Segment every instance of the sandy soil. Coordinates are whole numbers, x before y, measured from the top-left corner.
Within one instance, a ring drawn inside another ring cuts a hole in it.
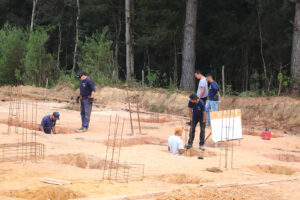
[[[161,123],[149,123],[150,116],[142,113],[142,135],[138,135],[138,129],[134,129],[135,134],[131,136],[127,135],[131,133],[129,121],[125,120],[123,145],[120,157],[120,162],[143,164],[145,168],[145,176],[143,181],[132,181],[125,183],[102,181],[103,167],[107,146],[107,138],[110,116],[120,115],[121,119],[128,119],[127,105],[119,101],[107,101],[104,106],[93,107],[90,130],[86,133],[76,133],[76,128],[81,127],[79,111],[69,109],[69,104],[64,102],[38,100],[38,122],[46,114],[56,111],[61,112],[61,120],[56,124],[61,132],[56,135],[47,135],[40,132],[37,133],[37,141],[46,145],[46,158],[35,163],[30,161],[21,163],[11,162],[0,163],[0,199],[116,199],[156,199],[163,200],[184,199],[188,200],[205,199],[283,199],[296,200],[300,199],[300,135],[285,134],[291,131],[282,127],[270,129],[277,137],[267,141],[257,136],[264,129],[264,124],[244,124],[244,138],[240,141],[234,141],[233,162],[233,169],[229,158],[229,169],[224,168],[224,150],[214,146],[210,140],[205,152],[197,151],[198,136],[197,134],[193,151],[184,157],[170,155],[167,151],[166,142],[168,137],[173,134],[173,128],[184,121],[182,117],[173,115],[161,114],[161,118],[168,119]],[[0,103],[0,137],[1,143],[12,143],[21,142],[23,129],[19,128],[18,134],[13,127],[11,133],[7,135],[7,121],[9,101]],[[44,177],[72,181],[71,185],[57,186],[51,185],[40,182],[40,178]],[[211,168],[219,167],[221,159],[221,172],[212,172]],[[272,119],[264,118],[265,121],[270,120],[276,121],[279,119]],[[203,156],[204,160],[199,160],[196,156]],[[206,127],[206,132],[210,133],[210,128]],[[298,122],[294,122],[296,129],[300,128],[296,126]],[[132,114],[134,118],[137,118],[136,114]],[[134,119],[134,126],[138,125]],[[30,98],[23,101],[32,101]],[[183,140],[187,139],[184,133]],[[299,117],[299,113],[295,115],[290,115]],[[251,134],[245,135],[250,130]]]

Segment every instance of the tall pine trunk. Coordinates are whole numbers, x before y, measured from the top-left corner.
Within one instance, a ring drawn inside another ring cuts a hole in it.
[[[194,90],[195,86],[195,80],[194,76],[195,66],[195,56],[196,58],[195,51],[196,30],[197,10],[197,0],[186,0],[186,16],[184,30],[183,52],[182,57],[182,70],[181,77],[180,88],[187,91]]]
[[[126,29],[125,33],[126,47],[126,78],[127,82],[129,82],[134,72],[134,63],[132,47],[132,36],[131,23],[132,17],[131,19],[132,5],[132,1],[130,0],[125,0],[125,15]]]
[[[291,77],[292,77],[294,81],[293,82],[292,88],[298,90],[300,89],[300,2],[296,0],[295,11],[294,29],[293,38],[292,50],[291,65]]]
[[[36,7],[38,0],[32,0],[33,4],[32,11],[31,21],[30,30],[33,31],[34,21],[35,14],[36,8]]]
[[[76,25],[76,34],[75,45],[74,49],[73,60],[72,75],[73,75],[76,67],[76,59],[77,55],[78,43],[79,37],[78,28],[78,24],[80,16],[80,4],[79,0],[77,0],[77,10]]]

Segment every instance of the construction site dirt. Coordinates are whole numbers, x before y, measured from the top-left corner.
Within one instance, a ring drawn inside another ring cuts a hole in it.
[[[78,106],[75,102],[76,91],[64,86],[58,86],[49,90],[27,86],[22,88],[22,101],[29,103],[33,101],[37,103],[37,121],[29,125],[8,121],[10,104],[10,98],[6,96],[7,87],[0,88],[0,144],[21,144],[23,129],[33,130],[37,128],[43,116],[56,111],[60,112],[60,118],[57,122],[57,134],[45,134],[37,130],[35,144],[43,144],[43,158],[25,163],[17,160],[11,160],[0,162],[0,199],[33,199],[37,200],[92,199],[114,200],[121,199],[172,200],[230,200],[262,200],[266,199],[287,200],[300,200],[300,99],[287,97],[261,98],[226,97],[221,99],[220,105],[221,109],[232,109],[237,108],[242,110],[243,139],[234,141],[233,168],[219,167],[219,162],[222,144],[215,144],[208,137],[205,153],[198,149],[199,135],[199,127],[197,127],[193,149],[185,153],[185,156],[175,156],[168,153],[167,143],[168,137],[172,135],[175,126],[184,124],[185,128],[182,138],[185,142],[188,137],[189,127],[185,125],[187,113],[187,105],[188,99],[186,94],[159,90],[158,91],[129,89],[129,97],[139,93],[139,117],[137,113],[137,100],[132,98],[131,107],[132,120],[130,120],[127,95],[127,89],[119,88],[96,88],[95,104],[91,116],[91,122],[88,132],[79,133],[75,130],[81,126],[80,112],[76,109],[69,108]],[[128,178],[125,182],[108,180],[103,178],[104,170],[113,170],[108,173],[129,173],[137,166],[141,166],[137,179]],[[43,178],[69,181],[73,184],[58,185],[49,184],[39,181]],[[262,140],[260,136],[266,127],[272,131],[271,140]],[[123,135],[116,135],[115,139],[108,138],[108,134],[120,133],[123,125]],[[111,148],[117,156],[112,160],[107,153]],[[115,131],[116,114],[119,119],[119,128]],[[209,125],[206,129],[206,137],[212,131]],[[106,161],[111,161],[111,165],[107,165]],[[8,134],[8,124],[11,128]]]

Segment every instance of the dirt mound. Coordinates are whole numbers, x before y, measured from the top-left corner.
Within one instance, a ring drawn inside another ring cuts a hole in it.
[[[67,154],[53,155],[49,155],[48,158],[57,162],[57,163],[75,166],[80,168],[87,169],[104,169],[105,164],[105,160],[102,159],[98,157],[91,155],[87,155],[83,153],[80,153],[76,154]],[[113,169],[117,168],[117,164],[115,163],[113,163],[111,168]]]
[[[185,187],[178,189],[172,191],[158,196],[155,200],[270,200],[274,199],[278,200],[282,199],[277,195],[273,194],[269,191],[260,188],[254,187],[240,187],[228,188],[224,189],[220,188],[207,187],[199,189],[198,187],[185,186]]]
[[[211,182],[210,180],[201,179],[201,178],[195,176],[191,176],[186,174],[170,174],[166,175],[163,175],[158,178],[164,182],[175,184],[197,184]]]
[[[297,170],[297,169],[292,168],[283,166],[273,165],[257,165],[253,166],[249,166],[250,169],[254,171],[266,173],[276,174],[287,175],[291,175],[298,171]]]
[[[163,116],[165,117],[154,118],[148,117],[150,118],[140,118],[140,122],[151,123],[166,123],[172,121],[172,118],[169,116]],[[133,119],[134,121],[138,121],[138,119]]]
[[[210,167],[212,168],[207,168],[206,171],[217,173],[221,173],[224,172],[220,169],[216,167]]]
[[[64,187],[58,187],[52,186],[54,187],[47,186],[49,187],[42,187],[32,190],[27,189],[20,191],[14,190],[7,192],[6,196],[17,198],[27,199],[34,200],[62,200],[75,199],[80,198],[85,196],[83,194]]]
[[[203,151],[199,149],[194,149],[192,148],[188,150],[184,153],[184,156],[189,157],[199,157],[197,156],[206,157],[211,157],[216,156],[216,153],[208,150],[207,149],[204,151]]]
[[[291,154],[277,154],[273,155],[264,155],[267,157],[272,159],[281,161],[286,162],[300,162],[300,156],[298,156]]]
[[[138,138],[130,138],[122,139],[122,147],[128,147],[136,145],[145,145],[149,144],[156,145],[161,145],[166,143],[168,141],[159,138],[153,137],[142,137]],[[106,140],[105,144],[111,146],[113,146],[113,141],[110,141],[109,144]],[[115,143],[119,145],[120,144],[120,140],[118,138]]]

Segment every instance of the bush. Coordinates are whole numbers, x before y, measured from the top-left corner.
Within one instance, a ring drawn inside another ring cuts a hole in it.
[[[116,77],[117,72],[119,68],[114,64],[116,63],[114,59],[113,52],[111,48],[113,41],[106,39],[107,37],[108,28],[105,26],[101,34],[97,32],[90,37],[85,37],[85,42],[79,43],[80,51],[78,59],[78,63],[80,70],[87,73],[96,83],[105,84],[111,84],[118,81],[118,77]]]
[[[22,63],[22,59],[24,55],[25,51],[25,47],[26,35],[21,28],[13,27],[7,24],[0,30],[0,84],[16,84],[21,82],[21,69],[23,68]]]
[[[44,86],[47,78],[50,79],[55,75],[55,66],[56,64],[51,54],[47,53],[45,46],[49,38],[49,37],[45,29],[40,27],[35,29],[35,31],[30,32],[28,40],[26,46],[26,52],[24,60],[24,64],[25,68],[23,75],[23,82],[26,84],[34,84],[38,86]]]

